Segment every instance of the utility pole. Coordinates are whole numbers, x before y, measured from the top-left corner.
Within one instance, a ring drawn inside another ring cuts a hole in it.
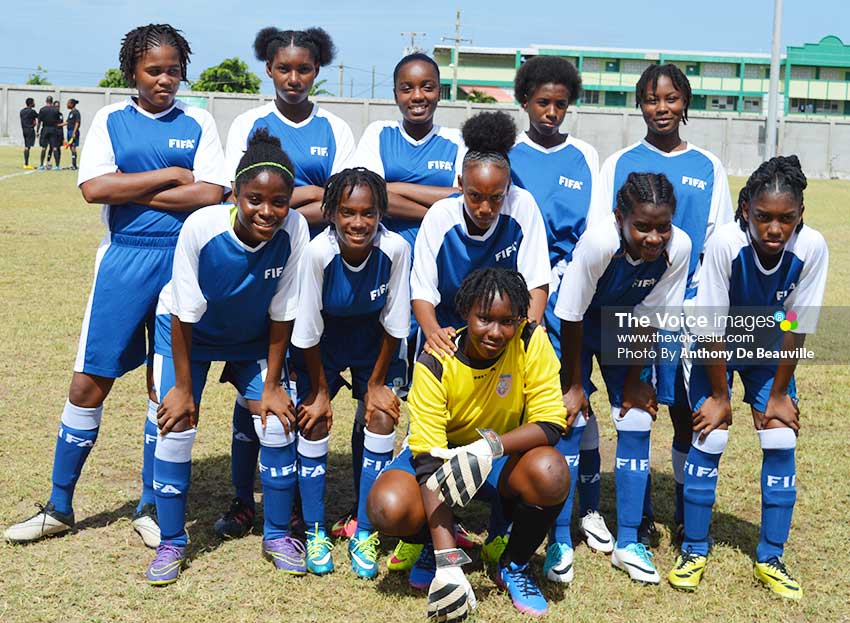
[[[352,78],[350,81],[350,86],[349,97],[353,97],[354,80]]]
[[[460,44],[463,42],[473,43],[471,39],[462,38],[460,30],[460,20],[461,12],[458,8],[456,12],[456,24],[454,37],[441,37],[442,41],[453,41],[452,70],[452,75],[451,92],[450,101],[457,101],[457,80],[459,60]]]
[[[371,71],[371,86],[370,99],[374,99],[375,97],[375,75],[376,69],[375,65],[373,65]]]
[[[779,93],[778,87],[780,68],[781,26],[783,6],[783,0],[774,0],[774,18],[769,86],[765,154],[766,160],[776,156],[777,140],[777,117]],[[787,92],[784,97],[789,97]]]
[[[338,96],[341,97],[343,96],[343,82],[344,76],[343,74],[344,66],[340,60],[338,67],[339,74],[338,72]]]
[[[403,57],[421,50],[421,48],[416,45],[416,37],[423,37],[427,36],[427,33],[421,32],[402,32],[400,36],[405,37],[410,36],[410,45],[405,47],[403,51]]]

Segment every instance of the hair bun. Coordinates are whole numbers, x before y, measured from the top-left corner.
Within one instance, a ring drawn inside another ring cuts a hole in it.
[[[512,117],[501,111],[494,112],[484,112],[477,114],[465,121],[461,128],[463,140],[470,151],[485,153],[498,153],[506,156],[515,143],[517,132],[516,125]]]
[[[282,149],[282,145],[280,140],[278,137],[271,135],[269,129],[265,127],[260,127],[252,133],[247,144],[249,148],[256,145],[265,144],[271,145],[277,147],[278,149]]]

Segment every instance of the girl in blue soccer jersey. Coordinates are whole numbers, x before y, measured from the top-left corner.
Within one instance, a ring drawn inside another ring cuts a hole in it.
[[[406,377],[406,342],[410,321],[410,248],[402,237],[384,228],[380,221],[387,211],[386,183],[375,173],[363,168],[351,168],[334,175],[326,184],[323,211],[331,225],[314,238],[308,246],[301,271],[300,301],[292,340],[299,401],[298,436],[299,478],[303,516],[307,526],[307,567],[312,573],[323,574],[334,570],[324,526],[324,498],[330,424],[333,416],[330,402],[345,383],[340,373],[350,369],[352,395],[364,405],[364,445],[351,451],[359,456],[357,529],[348,542],[352,568],[359,577],[376,577],[378,536],[365,513],[365,499],[383,466],[392,458],[395,425],[400,415],[400,403],[393,390],[404,385]]]
[[[187,540],[184,518],[191,473],[191,452],[196,433],[201,397],[211,361],[226,361],[223,378],[233,384],[245,399],[261,446],[260,468],[265,504],[262,552],[279,569],[298,576],[306,573],[303,544],[289,535],[289,521],[296,481],[295,408],[280,380],[298,301],[298,265],[309,238],[307,224],[300,214],[288,208],[294,180],[293,165],[280,147],[280,141],[263,129],[254,134],[236,172],[234,189],[236,206],[225,204],[207,207],[188,219],[177,242],[172,280],[162,291],[158,304],[154,367],[155,387],[160,400],[154,471],[154,484],[162,540],[146,574],[149,584],[164,585],[176,581],[182,568]]]
[[[556,316],[561,319],[561,380],[568,422],[573,432],[558,441],[573,476],[578,472],[579,450],[588,410],[588,398],[596,389],[591,380],[594,356],[599,361],[618,437],[615,464],[618,536],[611,553],[612,564],[628,573],[632,579],[657,585],[659,576],[651,560],[652,554],[637,540],[649,468],[650,430],[658,408],[653,388],[640,379],[645,359],[616,351],[617,340],[602,341],[611,331],[611,306],[636,318],[649,318],[648,337],[662,326],[665,315],[678,316],[684,295],[691,244],[687,234],[671,223],[678,206],[673,187],[663,174],[631,173],[618,191],[615,218],[591,225],[581,237],[563,276],[555,310]],[[550,568],[560,575],[572,575],[572,556],[566,557],[550,546],[546,556],[558,559]],[[572,502],[572,490],[566,506]]]
[[[675,64],[653,65],[643,72],[636,86],[636,101],[641,110],[647,129],[644,139],[617,152],[608,158],[601,168],[588,222],[608,218],[615,205],[616,190],[620,188],[631,172],[664,173],[674,186],[677,202],[674,224],[685,231],[692,241],[685,300],[692,301],[699,282],[700,260],[705,244],[719,226],[732,220],[732,206],[726,171],[717,156],[684,140],[680,134],[680,126],[685,125],[692,96],[691,85],[682,71]],[[664,345],[676,354],[673,361],[667,358],[655,365],[651,371],[659,402],[668,406],[674,430],[671,454],[676,490],[675,522],[681,526],[683,519],[682,490],[684,462],[690,442],[691,415],[685,390],[679,354],[682,337],[679,332],[667,332]],[[652,489],[648,486],[640,534],[641,540],[645,545],[656,544],[659,537],[654,521],[650,494]],[[598,482],[598,443],[596,448],[582,453],[580,472],[582,480],[589,479]]]
[[[737,371],[744,386],[744,401],[749,403],[763,453],[761,480],[761,528],[754,570],[755,578],[784,598],[801,599],[803,590],[789,572],[782,558],[789,534],[796,493],[795,448],[800,421],[794,377],[799,351],[807,334],[815,333],[827,277],[828,251],[822,234],[803,224],[803,192],[808,183],[796,156],[779,156],[764,163],[752,174],[739,194],[736,221],[719,228],[707,246],[694,311],[707,319],[707,329],[695,329],[715,339],[697,344],[711,352],[685,361],[689,397],[693,410],[693,441],[686,460],[684,483],[685,517],[683,548],[667,578],[676,589],[695,591],[703,574],[709,549],[709,533],[720,459],[727,444],[733,414],[730,400],[733,371]],[[728,359],[715,351],[723,351],[725,331],[716,319],[761,313],[774,320],[773,338],[759,344],[788,353],[772,363],[766,360]]]
[[[322,28],[310,28],[304,31],[288,30],[267,27],[257,33],[254,43],[254,52],[258,60],[265,62],[267,75],[273,80],[276,95],[274,101],[241,114],[231,123],[226,143],[226,159],[228,171],[234,172],[251,135],[259,128],[267,128],[271,135],[277,137],[294,164],[295,186],[290,205],[306,216],[312,237],[325,226],[321,208],[325,182],[334,174],[346,167],[356,145],[350,127],[342,119],[310,101],[309,94],[321,69],[333,60],[335,49],[330,36]],[[255,514],[253,487],[260,444],[254,433],[252,421],[243,399],[237,396],[234,406],[232,448],[232,479],[236,494],[229,508],[215,524],[215,531],[223,537],[242,537],[252,528]]]
[[[529,119],[529,129],[520,134],[511,152],[511,176],[514,183],[532,193],[541,210],[546,228],[550,264],[552,271],[549,297],[545,315],[547,331],[556,352],[560,358],[560,321],[553,313],[564,268],[569,263],[575,245],[585,228],[599,166],[597,152],[591,145],[559,130],[570,106],[581,94],[581,78],[573,65],[565,59],[553,56],[537,56],[526,61],[516,73],[514,91]],[[551,581],[568,583],[573,578],[571,527],[572,505],[565,505],[556,525],[549,547],[544,571]],[[611,552],[613,539],[599,511],[599,489],[597,483],[581,483],[577,484],[581,500],[581,527],[591,548],[598,551]],[[582,439],[586,449],[598,448],[598,429],[594,418],[586,413],[590,428],[582,436],[574,427],[566,435]]]
[[[224,171],[222,151],[214,121],[206,111],[186,105],[174,98],[181,81],[185,81],[191,49],[181,32],[166,24],[152,24],[131,30],[124,38],[118,59],[125,79],[139,90],[137,95],[99,109],[91,124],[77,181],[87,202],[104,204],[103,218],[108,230],[97,252],[93,286],[85,313],[74,372],[55,450],[52,491],[47,504],[33,517],[7,529],[6,538],[23,543],[69,530],[74,524],[72,502],[75,485],[98,435],[103,404],[117,378],[145,363],[159,292],[171,276],[173,252],[181,226],[193,209],[220,201],[230,178]],[[133,524],[149,547],[159,544],[152,483],[157,404],[150,400],[144,434],[143,491]]]

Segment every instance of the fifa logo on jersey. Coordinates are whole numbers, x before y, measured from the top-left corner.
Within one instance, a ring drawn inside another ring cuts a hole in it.
[[[518,244],[519,243],[515,242],[513,244],[500,251],[495,254],[495,258],[496,262],[509,258],[512,254],[516,253]]]
[[[627,469],[631,471],[648,471],[649,467],[649,459],[644,459],[626,458],[616,457],[616,469]]]
[[[718,475],[718,469],[715,467],[710,467],[695,465],[686,460],[684,464],[684,472],[689,475],[701,478],[705,477],[708,478],[716,478]]]
[[[264,279],[274,279],[278,278],[282,275],[283,269],[282,265],[281,267],[275,267],[266,269],[264,275]]]
[[[779,302],[783,301],[787,296],[796,289],[796,283],[792,282],[786,290],[776,291],[776,301]]]
[[[795,487],[796,483],[796,475],[790,475],[781,476],[768,474],[766,477],[766,483],[768,487],[773,487],[778,486],[782,488],[788,488]]]
[[[370,300],[373,301],[382,296],[388,291],[388,284],[382,284],[376,289],[370,291]]]
[[[563,186],[566,188],[577,190],[582,190],[583,182],[571,179],[563,176],[559,176],[559,185]]]
[[[168,140],[169,148],[184,149],[195,149],[195,139],[175,139],[173,138]]]
[[[649,279],[637,279],[633,281],[632,288],[645,288],[654,286],[657,280],[654,278]]]
[[[164,495],[181,495],[183,492],[176,487],[170,484],[164,484],[154,480],[153,485],[154,490]]]
[[[310,156],[328,157],[328,147],[322,146],[310,146]]]
[[[268,473],[271,478],[282,478],[297,473],[297,466],[296,462],[290,463],[292,464],[278,467],[270,467],[266,466],[260,462],[259,465],[259,470],[261,474]]]
[[[428,170],[446,170],[451,171],[454,167],[454,163],[450,161],[436,160],[429,160],[428,163]]]
[[[324,475],[326,471],[325,467],[321,465],[313,466],[301,465],[299,472],[301,477],[309,478],[313,478],[318,477]]]
[[[691,186],[702,190],[706,190],[706,182],[703,180],[686,176],[682,176],[681,184]]]
[[[79,437],[68,432],[62,427],[60,427],[58,437],[67,443],[81,448],[88,447],[93,447],[95,441]]]
[[[568,466],[572,467],[577,466],[578,466],[579,460],[579,455],[577,454],[575,455],[565,455],[565,460]]]

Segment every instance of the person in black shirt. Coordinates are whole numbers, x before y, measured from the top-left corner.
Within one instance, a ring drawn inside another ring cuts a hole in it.
[[[35,110],[35,103],[33,98],[27,98],[25,102],[25,107],[20,110],[20,116],[22,131],[24,142],[24,169],[34,169],[29,163],[30,148],[35,144],[36,133],[35,127],[38,114]]]
[[[40,136],[40,145],[42,146],[40,171],[44,169],[44,160],[48,149],[54,158],[56,168],[59,168],[60,159],[61,129],[59,125],[62,119],[62,115],[58,108],[53,105],[53,100],[52,96],[47,96],[45,106],[41,108],[38,114],[38,123],[41,129]]]
[[[77,170],[77,148],[80,142],[80,136],[81,116],[79,111],[76,107],[79,101],[72,98],[68,100],[66,105],[69,111],[67,116],[67,120],[63,124],[66,128],[66,143],[71,153],[72,163],[71,170]]]

